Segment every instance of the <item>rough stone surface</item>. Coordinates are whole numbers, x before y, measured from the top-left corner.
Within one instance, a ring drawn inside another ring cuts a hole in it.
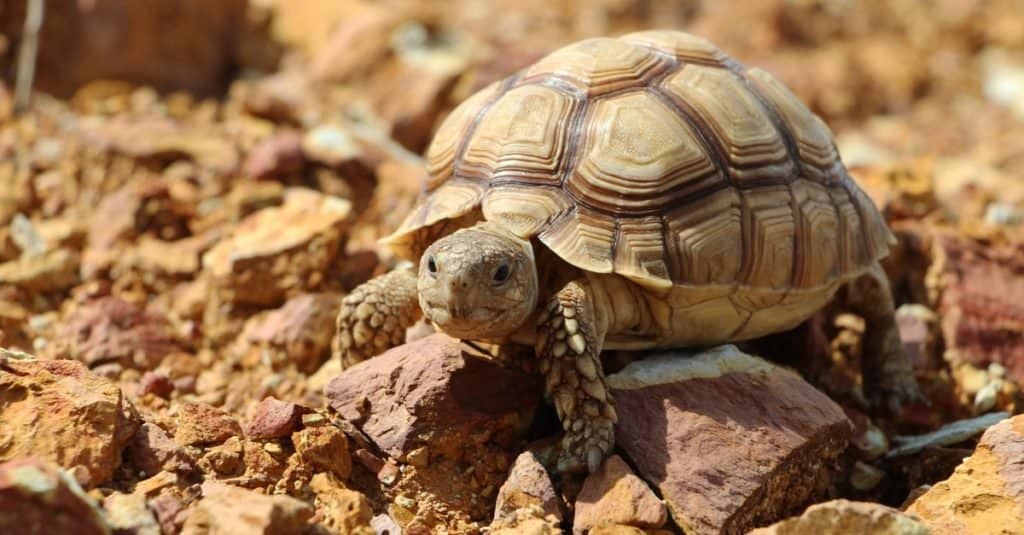
[[[169,321],[161,314],[147,311],[140,306],[111,295],[87,302],[72,312],[58,330],[58,335],[47,351],[53,358],[68,358],[81,361],[90,367],[111,363],[116,363],[124,367],[148,370],[156,368],[166,356],[182,350]]]
[[[162,471],[175,472],[190,471],[195,468],[194,459],[180,446],[173,439],[165,430],[153,423],[144,422],[132,438],[127,450],[133,466],[149,476],[153,476]]]
[[[271,535],[303,534],[309,520],[313,515],[313,508],[305,502],[286,496],[266,496],[256,492],[212,481],[208,481],[202,485],[202,497],[186,521],[182,531],[183,535],[224,535],[244,533],[255,533]]]
[[[625,462],[616,454],[606,460],[598,471],[587,477],[579,494],[576,499],[573,532],[581,535],[597,527],[614,525],[631,526],[639,528],[654,529],[662,527],[668,518],[665,504],[655,495],[646,482],[639,478]]]
[[[316,496],[316,502],[317,510],[321,512],[322,517],[318,519],[319,523],[334,533],[343,533],[349,535],[372,535],[376,533],[371,524],[373,515],[369,500],[366,496],[357,491],[345,488],[337,479],[331,477],[326,474],[321,473],[314,476],[311,481],[311,487]]]
[[[0,464],[0,533],[72,533],[86,535],[107,535],[110,529],[98,507],[82,489],[71,475],[57,467],[30,457],[16,459]]]
[[[308,410],[296,404],[269,397],[264,399],[258,404],[252,417],[246,426],[245,433],[248,438],[259,439],[277,438],[287,436],[297,429],[301,424],[302,414]]]
[[[8,284],[17,285],[27,290],[39,292],[49,292],[62,290],[70,287],[78,281],[78,255],[65,249],[56,249],[34,256],[25,256],[0,264],[0,284]]]
[[[533,506],[539,507],[544,516],[551,515],[560,522],[565,518],[564,505],[552,482],[548,472],[532,452],[528,451],[519,455],[512,466],[507,479],[498,492],[494,515],[494,521],[519,509]]]
[[[263,180],[279,178],[301,171],[306,162],[300,146],[301,137],[298,133],[291,131],[284,131],[262,142],[249,152],[244,167],[246,174],[254,178]]]
[[[342,479],[348,478],[352,469],[352,461],[348,441],[344,433],[332,424],[323,424],[315,426],[310,426],[292,434],[292,442],[300,459],[317,470],[322,470],[332,474]]]
[[[269,361],[276,370],[290,365],[307,372],[315,371],[329,356],[331,340],[335,332],[335,320],[340,303],[340,295],[331,293],[318,294],[303,294],[289,299],[282,307],[254,317],[247,322],[239,340],[239,351],[243,353],[257,353],[261,359]]]
[[[970,533],[1024,533],[1024,422],[1024,416],[1018,415],[995,424],[983,434],[973,454],[957,468],[947,480],[936,484],[911,504],[906,511],[919,516],[935,535]]]
[[[161,535],[161,528],[154,514],[147,506],[145,496],[141,494],[132,494],[114,493],[103,500],[103,508],[108,522],[116,533],[130,533],[134,535]]]
[[[948,360],[964,361],[983,368],[993,361],[1003,365],[1011,377],[1024,383],[1024,275],[1024,242],[992,243],[940,233],[934,237],[933,262],[928,274],[931,290],[935,299]]]
[[[630,364],[620,372],[609,377],[619,416],[616,432],[617,445],[628,455],[644,478],[660,490],[676,523],[691,533],[737,532],[780,519],[805,505],[828,485],[830,465],[844,449],[851,434],[851,423],[837,405],[794,373],[740,352],[733,346],[722,346],[694,355],[667,353]]]
[[[91,373],[80,362],[65,360],[47,361],[10,358],[0,349],[0,462],[30,455],[52,462],[72,472],[84,486],[91,487],[108,481],[121,461],[121,453],[138,426],[135,410],[116,385]]]
[[[352,211],[349,201],[302,188],[290,188],[285,191],[283,205],[258,211],[243,220],[231,236],[221,241],[203,256],[204,269],[213,277],[214,284],[225,301],[258,305],[273,305],[281,303],[288,295],[317,288],[341,249]]]
[[[541,401],[540,377],[505,369],[472,354],[472,350],[446,335],[438,334],[396,348],[344,371],[327,386],[326,393],[330,406],[344,418],[356,424],[385,452],[395,458],[400,458],[420,445],[429,445],[432,452],[453,448],[460,449],[468,437],[490,431],[494,434],[514,428],[517,422],[509,420],[509,416],[525,415]]]
[[[242,436],[242,431],[237,421],[225,411],[202,403],[186,403],[178,406],[178,426],[175,431],[174,439],[179,444],[185,446],[212,445],[221,443],[231,437]]]
[[[856,502],[841,499],[814,505],[808,508],[801,516],[788,519],[764,528],[753,530],[749,535],[812,535],[856,533],[884,535],[929,535],[928,528],[916,520],[897,510],[876,503]]]

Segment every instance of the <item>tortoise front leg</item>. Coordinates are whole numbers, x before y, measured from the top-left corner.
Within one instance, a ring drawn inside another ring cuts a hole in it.
[[[865,321],[862,356],[862,373],[868,396],[875,405],[884,405],[894,414],[898,414],[903,404],[923,401],[909,358],[903,349],[895,319],[894,303],[887,277],[881,266],[877,262],[870,270],[847,284],[838,294],[840,306],[862,316]]]
[[[372,279],[357,287],[343,299],[336,321],[336,335],[333,342],[333,356],[341,360],[343,368],[347,368],[405,342],[406,329],[413,325],[422,316],[418,303],[416,274],[410,269],[396,269]]]
[[[557,468],[563,472],[574,472],[586,469],[594,473],[614,446],[614,424],[617,418],[599,357],[605,333],[595,320],[595,312],[588,282],[582,279],[568,284],[549,301],[539,316],[536,349],[542,371],[546,377],[546,394],[553,401],[565,432]]]

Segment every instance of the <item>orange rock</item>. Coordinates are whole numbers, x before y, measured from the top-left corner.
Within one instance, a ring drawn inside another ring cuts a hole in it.
[[[662,527],[668,518],[665,505],[653,492],[645,481],[639,478],[619,456],[613,455],[606,460],[598,471],[590,475],[585,481],[577,498],[573,526],[574,533],[583,534],[596,527],[614,525],[631,526],[639,528],[654,529]]]
[[[935,535],[1005,533],[1024,533],[1024,463],[1024,415],[1004,420],[988,429],[983,435],[974,453],[956,469],[948,479],[935,485],[907,507],[907,512],[919,516]]]

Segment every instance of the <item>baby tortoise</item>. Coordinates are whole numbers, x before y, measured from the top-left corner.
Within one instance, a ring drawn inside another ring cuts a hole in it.
[[[894,240],[878,210],[846,172],[827,126],[768,72],[745,67],[702,38],[680,32],[654,31],[581,41],[556,51],[514,76],[483,89],[456,108],[439,128],[427,154],[429,175],[422,198],[400,228],[384,242],[418,265],[418,273],[400,269],[369,281],[346,297],[338,318],[336,351],[347,366],[401,343],[406,329],[423,314],[446,334],[466,339],[534,345],[547,388],[565,430],[560,470],[594,470],[612,449],[616,414],[599,358],[601,350],[713,345],[749,339],[793,328],[834,299],[866,319],[865,364],[875,399],[892,407],[921,398],[908,360],[901,349],[888,282],[879,264]]]

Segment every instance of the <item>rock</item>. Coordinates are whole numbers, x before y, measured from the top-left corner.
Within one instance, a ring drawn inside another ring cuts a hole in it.
[[[293,403],[281,401],[271,397],[266,397],[256,407],[254,414],[246,426],[245,433],[248,438],[255,439],[264,439],[284,437],[289,435],[300,427],[303,413],[308,412],[305,408]]]
[[[373,514],[368,497],[359,492],[349,489],[328,474],[321,473],[313,476],[310,485],[316,496],[316,506],[319,513],[319,523],[334,533],[342,533],[350,535],[373,535],[377,532],[371,526]]]
[[[919,516],[935,535],[970,533],[1024,533],[1024,465],[1020,462],[1024,455],[1024,416],[1018,416],[1005,419],[989,428],[982,436],[973,454],[962,463],[947,480],[934,485],[907,508],[907,512]]]
[[[124,494],[115,492],[104,500],[103,505],[109,525],[118,533],[130,533],[134,535],[161,535],[161,528],[154,515],[147,507],[145,496],[140,494]]]
[[[107,0],[99,2],[76,2],[47,6],[45,22],[41,31],[36,83],[39,90],[67,97],[82,85],[95,80],[126,80],[152,86],[164,91],[185,90],[198,94],[215,95],[223,92],[238,61],[237,53],[246,15],[246,2],[242,0],[221,0],[214,3],[189,1],[161,0],[145,6],[129,0]],[[24,7],[5,14],[19,21],[24,19]]]
[[[65,358],[78,360],[91,367],[109,363],[116,363],[127,368],[150,370],[155,368],[169,355],[183,350],[168,319],[160,313],[147,311],[140,306],[112,296],[107,296],[84,303],[69,314],[58,329],[54,342],[48,346],[47,353],[54,358]]]
[[[79,259],[77,254],[66,249],[56,249],[34,256],[23,256],[18,259],[0,263],[0,285],[7,284],[18,286],[28,291],[37,292],[50,292],[64,290],[76,284],[78,280]]]
[[[391,54],[391,33],[401,20],[394,11],[368,2],[345,2],[346,15],[335,28],[329,37],[322,43],[313,59],[312,70],[315,77],[321,81],[343,82],[357,76],[365,75]]]
[[[628,465],[616,454],[605,460],[600,469],[586,478],[576,500],[573,528],[574,533],[582,535],[597,527],[613,525],[630,526],[647,529],[656,529],[662,527],[668,519],[665,505],[642,479],[635,475]]]
[[[981,433],[996,423],[1008,417],[1009,413],[1001,412],[987,414],[974,418],[952,422],[935,431],[921,435],[913,436],[896,436],[892,438],[899,446],[889,451],[885,457],[892,458],[915,454],[928,447],[955,445]]]
[[[82,489],[72,476],[59,468],[32,457],[14,459],[0,465],[0,533],[72,533],[86,535],[105,535],[111,532],[102,513],[93,501]]]
[[[1018,383],[1024,384],[1024,276],[1024,242],[1000,242],[990,243],[945,233],[938,233],[933,240],[933,262],[928,275],[929,287],[939,317],[948,360],[961,361],[983,368],[992,362],[1000,363]]]
[[[313,515],[313,509],[309,504],[291,497],[278,495],[266,496],[255,492],[213,481],[208,481],[202,484],[202,498],[197,504],[186,521],[182,531],[183,535],[257,533],[271,535],[303,534],[307,527],[307,523]]]
[[[659,490],[677,524],[689,533],[737,532],[780,519],[782,515],[806,505],[830,483],[829,466],[845,448],[852,431],[849,420],[835,403],[794,374],[726,345],[693,355],[677,352],[667,353],[635,362],[607,379],[617,403],[616,443],[634,463],[640,474]]]
[[[263,141],[251,150],[246,159],[244,166],[245,173],[253,178],[263,180],[282,178],[301,171],[306,163],[301,147],[301,138],[299,134],[293,131],[283,131]]]
[[[174,390],[174,384],[165,374],[148,371],[143,374],[139,381],[137,395],[141,397],[150,394],[163,398],[168,398]]]
[[[144,422],[132,438],[127,450],[133,466],[148,476],[153,476],[162,471],[173,472],[189,472],[195,469],[195,462],[189,454],[171,438],[169,434],[156,424]]]
[[[418,525],[437,530],[459,531],[492,518],[495,496],[509,469],[512,447],[522,436],[542,395],[541,377],[504,368],[480,356],[474,349],[442,334],[437,334],[396,348],[345,370],[328,385],[326,392],[328,404],[344,418],[362,430],[384,453],[401,462],[408,463],[408,455],[426,445],[429,451],[428,465],[423,467],[387,461],[377,472],[378,478],[396,494],[408,495],[416,507],[396,518],[403,527]],[[370,456],[364,455],[359,459],[368,462]]]
[[[781,521],[768,527],[752,530],[749,535],[814,535],[852,533],[868,533],[880,535],[929,535],[929,529],[919,522],[895,509],[875,503],[858,502],[839,499],[811,506],[800,516]]]
[[[492,522],[487,532],[492,535],[560,535],[564,532],[559,528],[559,521],[552,515],[545,516],[539,507],[534,506],[516,510]]]
[[[381,514],[374,517],[371,521],[371,526],[377,535],[402,535],[402,529],[393,518],[386,514]]]
[[[203,264],[218,292],[229,302],[258,305],[276,305],[295,293],[317,289],[342,248],[343,237],[351,216],[351,203],[343,199],[325,196],[314,191],[301,188],[290,188],[285,191],[283,206],[261,210],[245,218],[235,229],[232,235],[224,239],[204,255]]]
[[[509,473],[508,478],[499,490],[494,513],[494,521],[498,520],[503,516],[511,514],[520,509],[535,506],[541,510],[543,516],[553,516],[558,522],[562,522],[565,516],[564,505],[561,498],[555,488],[547,471],[532,452],[527,451],[517,457]]]
[[[200,446],[220,444],[231,437],[237,437],[242,435],[242,431],[237,421],[225,411],[203,403],[185,403],[178,406],[177,415],[177,425],[174,438],[177,443],[183,446]]]
[[[331,293],[317,294],[303,294],[289,299],[282,307],[251,318],[246,324],[238,342],[238,351],[243,354],[257,353],[262,362],[268,362],[275,370],[290,366],[306,372],[314,372],[330,356],[330,344],[336,330],[335,321],[341,299],[340,295]]]
[[[174,534],[180,532],[185,519],[186,510],[182,501],[171,495],[163,494],[149,501],[149,506],[157,520],[164,534]]]
[[[0,462],[31,455],[56,464],[72,472],[83,486],[89,488],[109,481],[121,461],[121,453],[139,425],[135,410],[116,385],[89,372],[81,363],[65,360],[48,361],[10,358],[8,352],[0,351]]]
[[[310,426],[292,434],[292,442],[298,455],[303,462],[309,465],[316,471],[326,471],[343,480],[348,478],[352,470],[352,461],[349,451],[349,444],[344,432],[328,422],[320,425]]]
[[[935,313],[923,305],[915,304],[906,304],[899,307],[896,312],[896,319],[903,348],[910,359],[915,370],[936,369],[940,367],[941,359],[938,351],[939,345],[938,318]]]
[[[541,383],[537,377],[499,367],[475,355],[472,349],[443,334],[436,334],[412,343],[401,346],[346,370],[328,385],[326,392],[329,405],[344,418],[356,424],[385,452],[395,458],[400,458],[417,447],[427,445],[433,453],[464,449],[466,437],[486,432],[496,435],[511,431],[515,424],[528,421],[528,415],[541,399]],[[518,414],[514,421],[502,422]]]

